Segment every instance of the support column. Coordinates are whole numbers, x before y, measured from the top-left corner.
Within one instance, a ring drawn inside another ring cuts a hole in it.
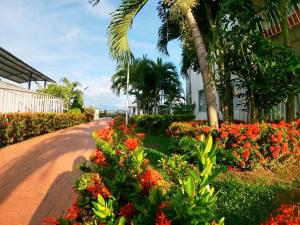
[[[32,74],[30,74],[30,75],[28,86],[29,91],[31,88]]]
[[[44,81],[44,87],[45,89],[47,85],[47,81]]]

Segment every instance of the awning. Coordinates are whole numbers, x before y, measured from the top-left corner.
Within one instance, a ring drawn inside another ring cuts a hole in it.
[[[20,84],[23,83],[28,83],[30,90],[30,86],[32,81],[36,82],[38,81],[51,82],[55,82],[55,81],[38,71],[10,53],[1,47],[0,48],[0,77],[2,77]]]

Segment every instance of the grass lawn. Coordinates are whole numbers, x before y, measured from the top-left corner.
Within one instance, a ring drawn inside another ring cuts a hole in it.
[[[147,153],[147,157],[150,161],[152,166],[155,167],[156,167],[157,163],[158,160],[170,154],[169,147],[171,142],[171,138],[168,136],[164,134],[151,134],[147,133],[145,138],[144,141],[145,152]]]

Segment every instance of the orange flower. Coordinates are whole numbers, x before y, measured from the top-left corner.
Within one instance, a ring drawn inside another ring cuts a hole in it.
[[[102,166],[105,167],[107,166],[106,158],[103,152],[99,150],[97,151],[96,152],[94,162],[97,164]]]
[[[163,211],[159,211],[158,213],[157,211],[156,218],[156,225],[171,225],[171,220],[168,219]]]
[[[157,171],[151,168],[147,168],[142,177],[141,178],[141,183],[143,187],[144,192],[148,193],[153,186],[157,186],[163,179],[160,173]]]
[[[71,207],[68,211],[66,215],[66,218],[72,220],[72,219],[76,219],[78,216],[80,212],[80,208],[77,208],[79,207],[75,204],[77,203],[73,203]]]
[[[248,150],[245,150],[243,153],[243,157],[245,161],[248,160],[250,153]]]
[[[137,139],[133,138],[130,138],[126,140],[125,145],[128,149],[128,150],[133,151],[139,146],[139,141]]]
[[[59,225],[59,222],[55,219],[51,217],[44,217],[42,220],[42,225]]]
[[[95,198],[95,199],[100,195],[105,199],[110,197],[111,195],[110,191],[108,189],[105,185],[101,183],[102,184],[96,183],[98,184],[91,185],[87,187],[87,190],[92,193],[93,198]]]

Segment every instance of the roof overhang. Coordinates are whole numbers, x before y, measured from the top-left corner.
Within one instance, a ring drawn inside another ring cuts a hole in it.
[[[30,83],[33,81],[56,82],[40,72],[27,64],[23,61],[13,55],[1,47],[0,48],[0,77],[2,77],[20,84],[23,83]]]

